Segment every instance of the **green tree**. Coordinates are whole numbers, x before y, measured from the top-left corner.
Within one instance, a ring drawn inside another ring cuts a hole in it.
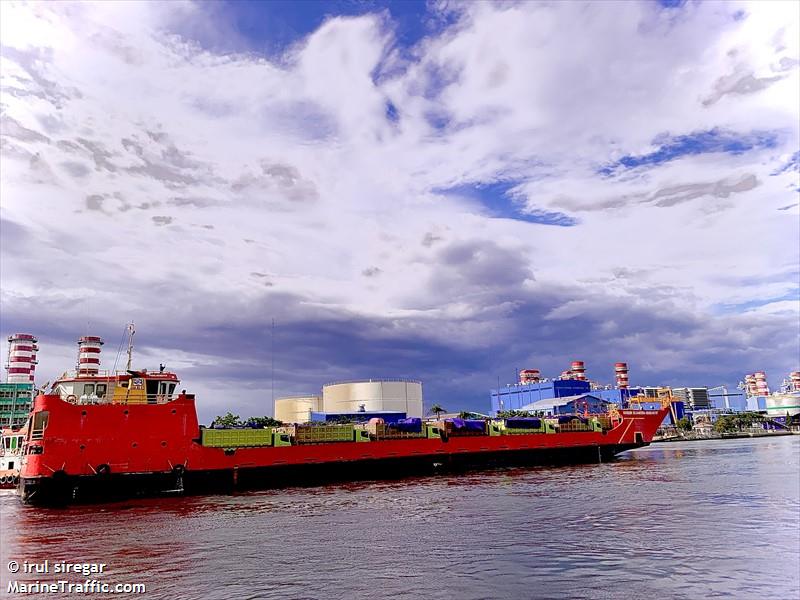
[[[225,428],[241,426],[242,424],[239,416],[229,412],[223,416],[218,416],[213,420],[211,426],[214,427],[223,427]]]
[[[677,423],[677,427],[685,431],[691,431],[692,427],[692,423],[691,422],[687,417],[682,417],[684,418],[679,419]]]
[[[438,419],[441,413],[445,413],[446,411],[447,410],[437,403],[436,402],[429,410],[429,414],[435,414],[437,418]]]

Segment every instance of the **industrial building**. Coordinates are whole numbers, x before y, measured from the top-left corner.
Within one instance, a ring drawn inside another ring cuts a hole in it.
[[[765,371],[758,371],[745,376],[743,387],[746,394],[746,408],[751,411],[766,412],[768,416],[777,418],[787,416],[796,418],[800,413],[800,371],[794,371],[790,373],[789,378],[784,380],[779,392],[770,394]]]
[[[399,418],[423,416],[423,404],[422,385],[420,381],[401,379],[369,379],[329,383],[323,386],[321,396],[310,395],[280,398],[275,401],[275,418],[288,423],[302,423],[310,420],[321,421],[335,420],[354,415],[363,418],[374,416],[380,418],[387,414],[403,414]]]
[[[541,378],[539,369],[525,369],[520,371],[518,383],[501,388],[490,390],[491,414],[495,415],[500,411],[523,410],[531,410],[526,407],[541,401],[591,394],[596,399],[620,405],[640,393],[643,388],[629,388],[627,363],[621,362],[615,364],[616,388],[603,389],[587,379],[584,361],[573,361],[569,370],[565,370],[558,378],[551,380]]]
[[[536,401],[530,404],[522,406],[519,410],[527,411],[533,413],[538,413],[549,416],[568,414],[579,414],[583,413],[594,414],[605,413],[608,409],[609,402],[598,397],[593,394],[578,394],[580,395],[555,397]]]
[[[723,411],[736,412],[741,412],[747,410],[747,400],[744,393],[740,391],[731,391],[725,386],[716,386],[708,389],[709,400],[711,404],[712,408]]]
[[[0,383],[0,427],[9,427],[16,428],[24,425],[30,411],[34,387],[32,383]]]
[[[0,427],[20,427],[26,422],[31,406],[34,389],[34,378],[37,361],[36,356],[38,349],[36,337],[30,334],[19,333],[8,336],[8,355],[5,367],[7,373],[6,382],[0,385]]]
[[[673,397],[677,400],[683,402],[688,410],[709,410],[713,407],[709,397],[708,388],[704,387],[700,388],[672,388]]]

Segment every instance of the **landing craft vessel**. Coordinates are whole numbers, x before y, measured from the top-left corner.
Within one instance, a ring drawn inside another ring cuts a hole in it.
[[[178,376],[164,369],[101,373],[93,346],[100,338],[85,338],[77,371],[60,376],[49,391],[36,396],[25,433],[24,457],[18,489],[23,502],[34,504],[83,502],[168,493],[188,494],[317,483],[322,481],[383,478],[494,465],[521,465],[606,461],[623,451],[648,445],[670,409],[666,404],[661,410],[612,410],[604,414],[548,418],[423,421],[415,418],[397,426],[376,421],[367,425],[296,425],[288,427],[241,429],[212,429],[199,426],[193,393],[177,392]]]

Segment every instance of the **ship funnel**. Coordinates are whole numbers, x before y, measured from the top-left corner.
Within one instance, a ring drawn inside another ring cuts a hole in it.
[[[615,363],[615,367],[616,387],[619,389],[627,389],[629,386],[629,381],[628,376],[629,370],[626,362],[622,362]]]
[[[99,373],[101,347],[104,343],[101,337],[95,336],[81,336],[78,341],[79,350],[77,372],[79,376],[95,376]]]
[[[6,364],[7,376],[6,381],[9,383],[30,383],[34,381],[34,377],[35,365],[37,364],[36,355],[38,349],[36,337],[30,334],[22,333],[17,333],[8,337],[9,344],[7,366]]]

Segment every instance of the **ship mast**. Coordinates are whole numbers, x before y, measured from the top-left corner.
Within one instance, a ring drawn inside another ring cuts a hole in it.
[[[134,323],[132,322],[127,326],[128,332],[128,339],[127,358],[126,371],[129,371],[131,368],[132,359],[133,343],[133,337],[135,333]]]

